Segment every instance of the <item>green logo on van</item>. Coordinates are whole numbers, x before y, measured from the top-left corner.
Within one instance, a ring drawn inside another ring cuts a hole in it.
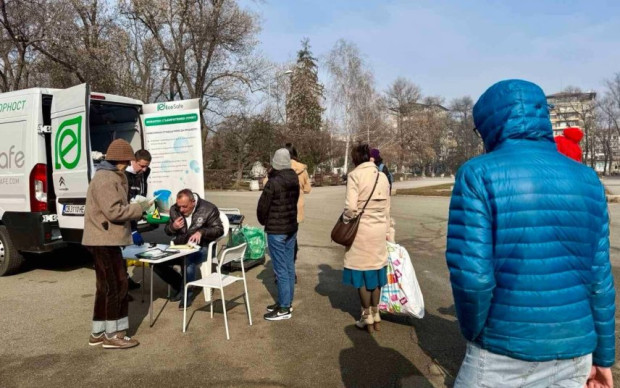
[[[55,136],[55,168],[60,170],[61,166],[67,169],[72,169],[76,167],[80,160],[81,152],[81,138],[82,116],[77,116],[77,117],[63,121],[59,126]]]
[[[166,107],[165,103],[161,103],[157,105],[157,109],[158,111],[163,110],[167,109],[166,108]]]

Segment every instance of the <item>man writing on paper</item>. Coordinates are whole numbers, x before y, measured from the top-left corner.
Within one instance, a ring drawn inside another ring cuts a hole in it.
[[[201,198],[189,189],[183,189],[177,194],[176,203],[170,209],[170,219],[165,228],[165,234],[175,237],[173,241],[175,245],[192,244],[203,248],[199,251],[187,257],[187,283],[195,280],[197,266],[204,261],[207,245],[224,234],[223,226],[218,208],[213,204]],[[182,309],[184,305],[183,296],[183,273],[180,274],[173,269],[173,265],[180,265],[183,272],[183,259],[181,258],[153,266],[155,273],[174,289],[174,294],[170,301],[180,301],[179,308]],[[195,296],[191,290],[188,294],[187,306],[190,306]]]

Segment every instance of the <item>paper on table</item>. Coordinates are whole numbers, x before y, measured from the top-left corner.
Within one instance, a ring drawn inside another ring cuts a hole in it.
[[[194,244],[189,243],[187,244],[176,245],[172,242],[170,246],[170,249],[193,249],[198,248],[198,246]]]
[[[144,252],[139,255],[146,258],[156,258],[166,254],[165,252],[157,248],[150,250]]]

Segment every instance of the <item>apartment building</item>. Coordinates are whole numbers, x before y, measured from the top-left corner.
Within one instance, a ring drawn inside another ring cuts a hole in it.
[[[592,116],[595,104],[596,92],[561,92],[547,96],[548,103],[553,106],[550,111],[550,117],[554,136],[561,135],[563,130],[568,127],[578,127],[584,130],[585,124],[584,120]]]

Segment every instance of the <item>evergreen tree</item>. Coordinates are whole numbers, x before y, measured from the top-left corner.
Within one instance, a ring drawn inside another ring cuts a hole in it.
[[[290,139],[296,146],[300,152],[302,160],[309,165],[309,170],[312,171],[316,165],[326,160],[327,156],[324,141],[327,135],[322,132],[322,114],[324,109],[321,104],[323,97],[323,87],[318,81],[318,73],[317,60],[312,55],[307,37],[302,42],[302,48],[298,52],[296,65],[291,75],[291,82],[286,104],[287,124]]]

